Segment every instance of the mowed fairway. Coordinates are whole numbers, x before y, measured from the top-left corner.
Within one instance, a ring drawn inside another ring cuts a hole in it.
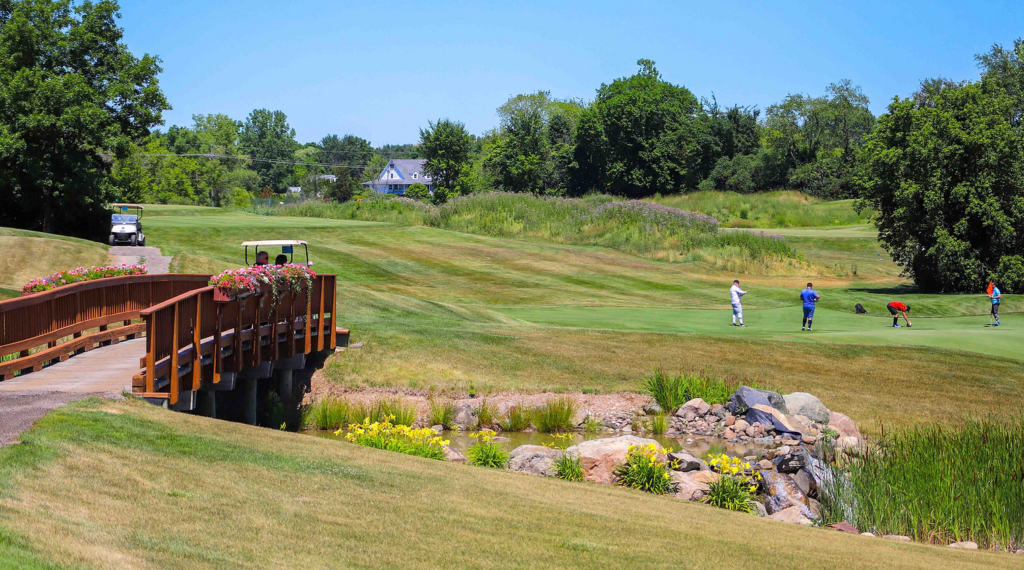
[[[577,483],[419,458],[317,438],[170,412],[138,401],[117,402],[89,400],[55,410],[22,437],[24,444],[0,449],[0,567],[7,568],[347,568],[732,568],[771,564],[780,568],[957,568],[964,570],[1024,567],[1024,556],[898,542],[803,527],[618,487]]]
[[[340,322],[352,329],[354,342],[365,342],[364,349],[331,356],[324,371],[328,379],[349,388],[381,387],[467,391],[639,390],[643,376],[658,366],[674,371],[701,371],[738,380],[759,380],[785,391],[802,390],[818,394],[830,408],[848,413],[868,430],[936,419],[954,421],[965,414],[1017,413],[1024,402],[1024,369],[1019,350],[1024,322],[1007,313],[1002,328],[986,328],[988,304],[984,295],[927,295],[914,293],[865,227],[783,230],[803,258],[803,268],[760,266],[743,275],[717,259],[671,263],[654,261],[603,248],[465,234],[431,228],[357,221],[264,216],[199,208],[156,207],[146,224],[152,243],[175,258],[175,270],[212,272],[242,265],[242,240],[285,238],[308,239],[316,270],[339,274]],[[814,333],[801,332],[798,292],[809,279],[822,295]],[[750,293],[745,300],[748,329],[729,328],[728,286],[737,277]],[[895,298],[913,305],[914,329],[893,329],[884,305]],[[1007,295],[1002,312],[1011,313],[1018,299]],[[855,315],[853,304],[862,302],[871,314]]]

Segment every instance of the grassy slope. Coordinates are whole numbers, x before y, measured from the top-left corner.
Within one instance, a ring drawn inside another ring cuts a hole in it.
[[[578,484],[421,459],[331,441],[177,414],[136,402],[113,403],[91,399],[54,411],[23,435],[24,444],[0,450],[0,538],[0,566],[45,567],[48,563],[91,567],[186,568],[329,568],[346,567],[458,568],[643,568],[650,567],[733,568],[766,563],[782,568],[1024,568],[1024,557],[894,542],[788,525],[619,488]]]
[[[155,216],[148,225],[153,244],[176,256],[178,270],[217,271],[241,263],[240,241],[259,238],[301,238],[309,240],[318,271],[339,273],[343,321],[368,348],[330,357],[326,371],[330,379],[352,386],[438,387],[465,390],[471,383],[480,391],[596,388],[602,391],[637,390],[642,376],[656,365],[679,371],[709,367],[714,374],[771,382],[784,391],[805,390],[820,395],[828,406],[847,413],[866,426],[899,424],[969,413],[1012,412],[1024,402],[1024,368],[1014,348],[1023,336],[1015,315],[1003,329],[987,329],[984,297],[910,294],[868,228],[784,230],[788,237],[813,264],[846,266],[845,276],[804,276],[767,268],[758,275],[739,275],[750,294],[745,302],[750,329],[730,329],[727,290],[734,273],[713,263],[660,263],[604,249],[470,235],[427,228],[335,220],[213,213],[204,216]],[[809,277],[823,295],[816,334],[800,334],[796,294]],[[889,329],[884,304],[896,296],[914,306],[915,329]],[[855,302],[863,303],[873,315],[858,317],[851,312]],[[1003,311],[1012,310],[1017,299],[1008,298]],[[950,348],[1002,355],[994,357]]]
[[[731,192],[702,191],[685,194],[654,197],[653,201],[688,211],[700,212],[717,218],[724,226],[762,228],[809,227],[853,225],[868,223],[871,212],[858,213],[854,209],[852,200],[826,202],[796,191],[777,191],[753,194],[742,194]]]
[[[83,265],[87,266],[104,264],[108,261],[107,250],[105,246],[89,241],[37,232],[0,228],[0,251],[5,252],[0,258],[0,298],[11,296],[20,295],[20,288],[32,278],[47,276],[55,272]]]

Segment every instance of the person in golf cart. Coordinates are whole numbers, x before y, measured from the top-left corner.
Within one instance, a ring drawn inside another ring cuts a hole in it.
[[[893,317],[893,328],[900,328],[898,321],[899,317],[899,313],[901,313],[909,328],[912,326],[907,314],[911,309],[911,307],[898,301],[893,301],[887,304],[887,308]]]
[[[253,266],[265,266],[269,264],[269,254],[265,251],[259,251],[256,255],[256,260]]]
[[[309,256],[307,242],[299,240],[263,240],[259,241],[246,241],[241,244],[245,249],[245,264],[249,264],[250,247],[256,252],[256,261],[254,266],[263,266],[270,265],[270,256],[266,248],[280,248],[280,254],[275,256],[274,264],[278,266],[290,264],[303,264],[311,268],[313,264]],[[296,259],[295,250],[298,245],[305,257],[304,263],[301,259]]]

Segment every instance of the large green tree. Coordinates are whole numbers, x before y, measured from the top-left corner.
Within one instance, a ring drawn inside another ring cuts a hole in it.
[[[966,84],[928,83],[927,91],[906,99],[894,99],[864,146],[863,204],[878,211],[875,221],[882,244],[923,291],[978,292],[989,277],[1014,281],[1004,284],[1009,291],[1022,292],[1022,253],[1024,249],[1024,137],[1014,123],[1015,99],[993,81]]]
[[[286,114],[281,111],[270,111],[266,109],[255,109],[243,123],[239,138],[242,152],[252,157],[252,169],[259,173],[261,186],[270,188],[276,192],[284,192],[288,180],[295,170],[288,162],[293,160],[293,154],[300,146],[295,139],[295,131],[288,123]]]
[[[472,146],[472,138],[462,123],[440,118],[437,122],[428,122],[428,127],[420,130],[420,146],[426,162],[425,169],[431,174],[435,188],[435,200],[443,201],[447,196],[456,195],[460,192],[462,179],[468,171]]]
[[[156,78],[161,69],[157,58],[147,55],[136,58],[122,41],[123,31],[117,24],[119,6],[116,1],[76,2],[69,0],[0,0],[0,198],[0,225],[19,227],[95,238],[105,233],[109,219],[104,205],[118,197],[108,178],[112,164],[110,157],[127,158],[135,141],[140,140],[161,120],[161,112],[169,107]]]

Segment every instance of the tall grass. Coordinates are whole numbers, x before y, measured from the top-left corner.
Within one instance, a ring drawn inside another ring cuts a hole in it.
[[[871,220],[872,211],[857,213],[851,200],[829,202],[795,191],[779,191],[751,194],[741,194],[733,192],[702,191],[678,195],[656,196],[651,200],[661,204],[716,217],[727,227],[745,227],[749,228],[841,226],[866,224]]]
[[[316,401],[309,405],[308,409],[304,411],[304,427],[313,427],[323,430],[335,430],[346,426],[355,419],[351,416],[352,407],[349,402],[338,398],[328,397]],[[354,421],[361,421],[361,417]]]
[[[389,399],[381,399],[371,403],[355,403],[336,397],[326,397],[312,403],[303,410],[303,421],[304,427],[314,427],[320,429],[340,429],[354,423],[361,423],[368,418],[371,423],[390,419],[393,424],[411,426],[416,422],[416,407],[412,404],[407,404],[397,398]]]
[[[451,399],[443,399],[431,398],[429,402],[429,422],[431,426],[437,425],[441,425],[446,429],[453,429],[455,425],[456,405]]]
[[[726,381],[713,378],[703,372],[696,374],[670,375],[662,369],[657,369],[644,378],[644,391],[654,399],[664,412],[670,414],[674,413],[686,402],[695,398],[700,398],[709,404],[724,404],[741,384],[737,381]],[[755,388],[768,389],[747,381],[746,385]]]
[[[573,419],[578,409],[578,404],[575,399],[568,397],[560,397],[549,401],[533,410],[534,424],[539,432],[551,433],[566,432],[571,431],[574,427]]]
[[[828,522],[846,519],[859,529],[880,533],[913,536],[918,540],[942,543],[971,540],[983,547],[1007,550],[1024,548],[1024,436],[1024,415],[1004,422],[993,418],[969,420],[958,426],[935,424],[886,433],[872,449],[831,459],[822,489],[822,505]]]
[[[250,208],[246,211],[266,216],[273,215],[386,222],[404,225],[422,225],[426,215],[436,209],[434,206],[406,198],[380,194],[369,194],[360,201],[354,200],[342,203],[328,203],[312,201],[302,202],[278,206]]]
[[[517,432],[522,431],[531,425],[531,413],[521,404],[517,404],[510,407],[504,417],[499,421],[499,425],[503,431],[512,432]]]

